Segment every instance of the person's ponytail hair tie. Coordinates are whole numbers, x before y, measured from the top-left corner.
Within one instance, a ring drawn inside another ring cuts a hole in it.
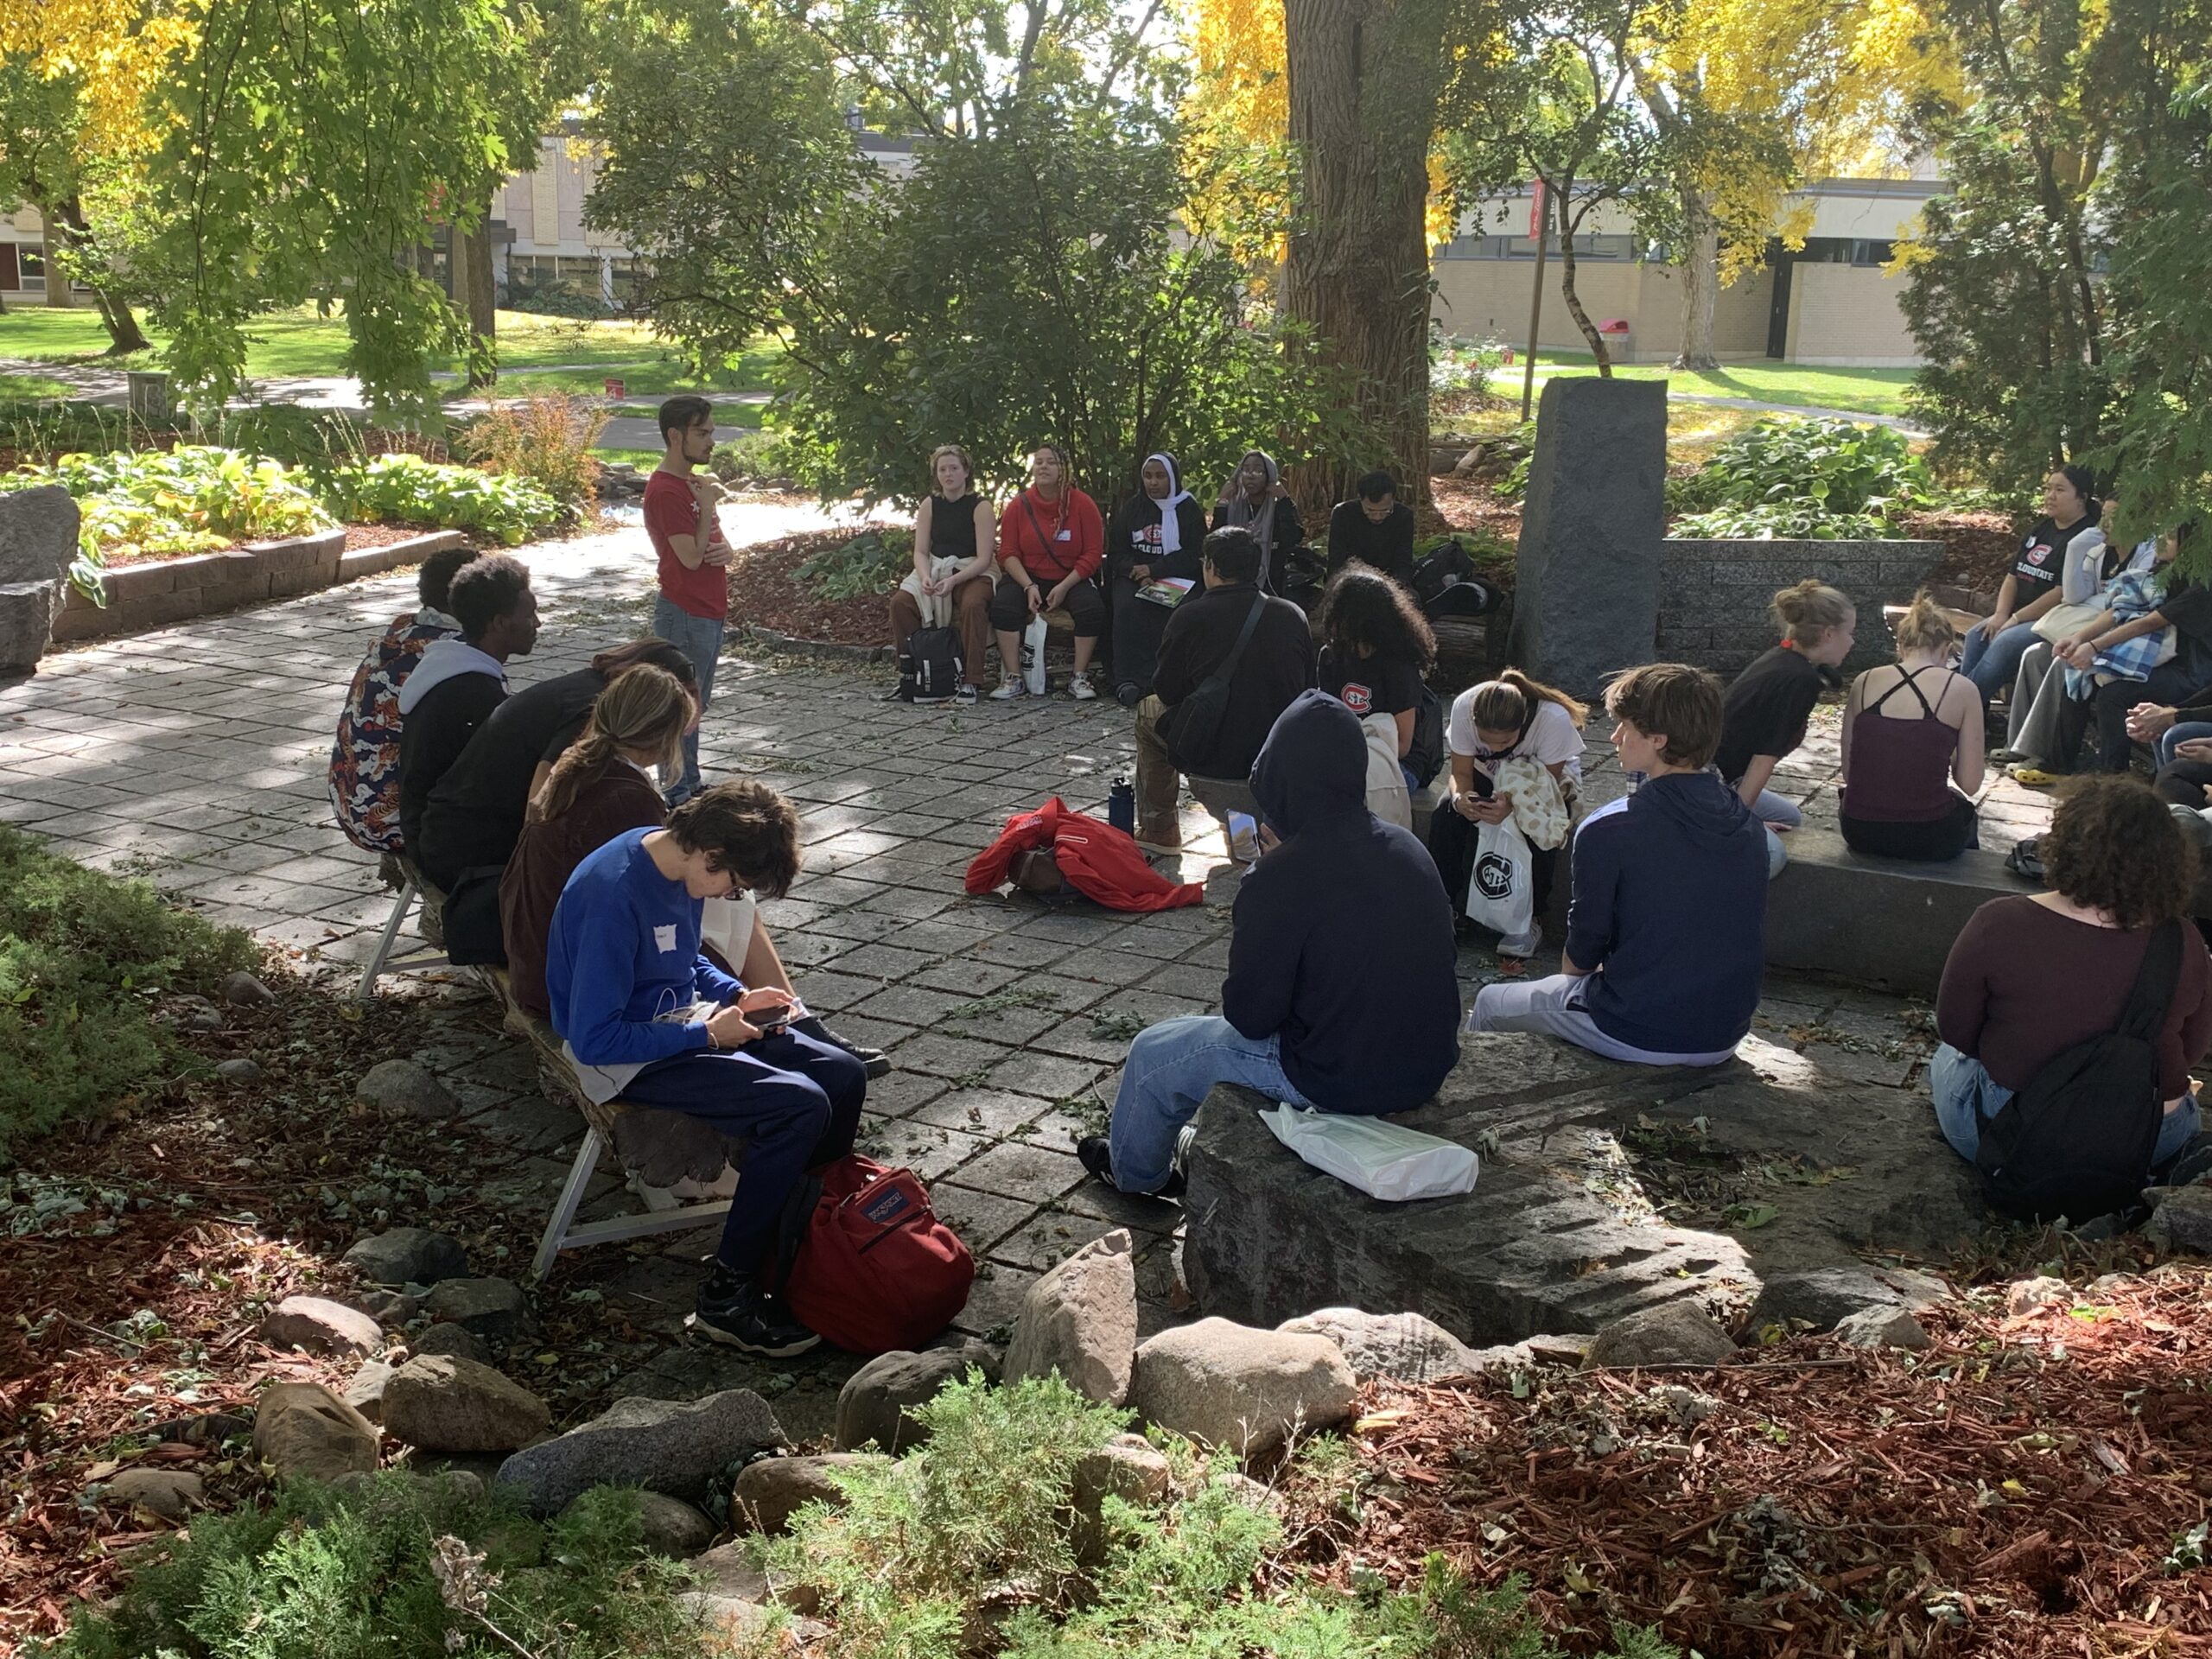
[[[1770,611],[1787,647],[1802,650],[1815,646],[1827,630],[1841,626],[1854,612],[1851,600],[1840,591],[1815,579],[1806,579],[1774,594]]]

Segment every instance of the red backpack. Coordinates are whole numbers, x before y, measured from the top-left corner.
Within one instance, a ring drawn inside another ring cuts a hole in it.
[[[830,1165],[804,1184],[785,1218],[784,1296],[793,1315],[828,1342],[863,1357],[919,1348],[943,1332],[965,1306],[976,1271],[971,1255],[956,1235],[935,1216],[925,1188],[913,1173],[852,1154]]]

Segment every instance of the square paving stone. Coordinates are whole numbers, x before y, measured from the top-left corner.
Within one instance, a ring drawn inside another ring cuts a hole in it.
[[[855,1004],[855,1011],[864,1015],[890,1019],[922,1027],[938,1027],[956,1010],[969,1007],[972,1000],[954,993],[934,990],[908,982],[871,988],[865,1000]]]
[[[987,995],[1021,976],[1022,970],[1012,967],[976,962],[957,956],[936,963],[915,976],[913,982],[936,989],[961,993],[971,998]],[[902,940],[910,936],[903,933],[893,937]]]
[[[886,981],[904,982],[934,963],[934,957],[879,943],[867,944],[838,958],[838,971],[844,974],[870,976]],[[842,925],[842,917],[827,925],[834,928]]]
[[[858,911],[876,913],[906,921],[927,919],[957,904],[961,896],[958,893],[944,891],[940,886],[912,885],[887,887],[854,907]]]
[[[942,1180],[931,1184],[930,1192],[932,1207],[979,1260],[985,1257],[995,1243],[1031,1221],[1036,1207],[1031,1203]]]
[[[987,1261],[978,1263],[978,1273],[965,1307],[955,1322],[955,1329],[971,1335],[1004,1340],[1027,1291],[1041,1274],[1007,1264]]]
[[[998,1143],[958,1167],[961,1183],[1008,1197],[1041,1203],[1055,1198],[1086,1176],[1073,1154],[1014,1141]]]
[[[1101,1067],[1089,1061],[1027,1052],[1010,1058],[991,1069],[988,1086],[1054,1099],[1078,1095],[1094,1085],[1101,1075]]]
[[[835,969],[812,969],[794,979],[794,986],[809,1007],[818,1012],[834,1012],[853,1007],[880,994],[883,988],[876,979],[839,972]]]
[[[1010,931],[974,945],[972,954],[981,960],[1022,968],[1043,967],[1059,961],[1069,956],[1072,948],[1065,942],[1032,938],[1020,931]]]
[[[812,968],[831,961],[856,948],[855,941],[823,932],[804,931],[787,932],[771,930],[778,953],[787,967],[797,969]],[[825,918],[824,926],[835,922],[835,916]]]
[[[864,1117],[857,1143],[861,1153],[887,1166],[908,1167],[926,1182],[934,1182],[976,1155],[988,1143],[977,1136],[906,1120]]]
[[[907,1117],[946,1092],[948,1085],[944,1078],[911,1071],[895,1070],[885,1077],[870,1080],[867,1088],[867,1109],[886,1118]]]
[[[1206,1012],[1218,1011],[1224,975],[1221,969],[1186,962],[1175,962],[1160,968],[1141,984],[1143,990],[1183,998],[1198,1005]]]
[[[950,1090],[906,1115],[913,1121],[993,1137],[1004,1137],[1046,1114],[1051,1106],[1048,1100],[999,1090]]]
[[[916,1071],[949,1078],[960,1078],[993,1068],[1006,1057],[1005,1048],[975,1039],[933,1031],[916,1037],[890,1052],[893,1064],[900,1069]]]
[[[992,1259],[1040,1273],[1050,1270],[1086,1244],[1116,1230],[1120,1224],[1071,1214],[1054,1214],[1048,1210],[1038,1213],[995,1242],[990,1249]],[[1138,1237],[1134,1241],[1140,1245],[1146,1241]]]

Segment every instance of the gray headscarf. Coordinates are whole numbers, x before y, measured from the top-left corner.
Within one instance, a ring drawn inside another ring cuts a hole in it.
[[[1279,480],[1280,470],[1274,460],[1265,452],[1255,448],[1246,452],[1217,504],[1224,527],[1243,527],[1251,532],[1261,549],[1260,587],[1268,588],[1274,560],[1272,542],[1276,517],[1274,488]],[[1256,505],[1249,499],[1238,481],[1245,464],[1255,458],[1263,464],[1268,487]]]

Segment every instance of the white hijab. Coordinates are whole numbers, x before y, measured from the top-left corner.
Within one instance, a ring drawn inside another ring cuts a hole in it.
[[[1157,503],[1160,512],[1160,550],[1164,555],[1173,555],[1180,551],[1180,534],[1178,508],[1180,503],[1192,499],[1181,484],[1179,469],[1173,458],[1165,452],[1156,452],[1146,457],[1146,463],[1158,461],[1168,475],[1171,486],[1171,495]]]

